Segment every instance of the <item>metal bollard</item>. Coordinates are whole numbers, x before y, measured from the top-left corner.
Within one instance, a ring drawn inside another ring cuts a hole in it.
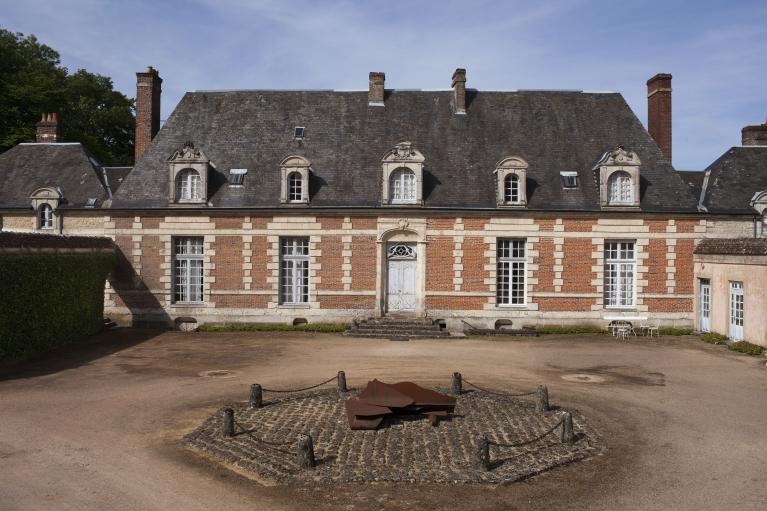
[[[474,445],[475,450],[474,463],[476,468],[486,471],[490,470],[490,466],[489,443],[486,437],[480,435],[476,438],[475,447]]]
[[[544,412],[550,410],[549,403],[548,390],[546,385],[539,385],[537,391],[536,412]]]
[[[571,412],[564,412],[562,432],[561,442],[565,444],[573,444],[575,439],[573,427],[573,421]]]
[[[222,432],[223,436],[228,437],[234,436],[234,410],[231,408],[225,408],[223,411]]]
[[[304,434],[300,434],[298,441],[298,448],[296,457],[296,461],[299,466],[306,469],[311,468],[315,466],[315,460],[313,448],[313,442],[311,436]]]
[[[339,371],[337,376],[337,380],[338,390],[341,392],[346,392],[348,391],[346,382],[345,373],[344,371]]]
[[[262,407],[262,388],[260,384],[252,384],[250,388],[250,395],[249,404],[250,408],[256,409]]]
[[[460,395],[462,391],[462,377],[460,372],[454,372],[452,376],[451,390],[452,394],[456,395]]]

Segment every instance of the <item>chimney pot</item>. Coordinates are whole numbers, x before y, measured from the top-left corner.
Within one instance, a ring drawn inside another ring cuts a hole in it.
[[[369,72],[369,106],[384,106],[385,73],[381,72]]]
[[[40,120],[36,125],[36,143],[57,143],[63,141],[61,125],[58,122],[56,113],[43,113]]]
[[[672,75],[667,73],[658,73],[647,81],[648,95],[648,131],[659,147],[664,156],[670,161],[672,160],[672,107],[671,96],[672,90],[671,85],[672,79]]]
[[[135,147],[135,161],[138,161],[148,147],[160,128],[160,119],[161,79],[158,72],[152,66],[148,66],[147,71],[136,73],[137,79],[136,110]]]
[[[466,92],[465,88],[466,78],[466,70],[462,68],[457,68],[452,75],[452,86],[454,93],[454,114],[466,114]]]

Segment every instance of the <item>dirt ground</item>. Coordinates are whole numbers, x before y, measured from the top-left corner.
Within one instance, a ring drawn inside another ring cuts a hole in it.
[[[213,334],[113,330],[73,350],[0,372],[0,510],[166,509],[507,509],[765,509],[767,505],[767,405],[767,371],[764,358],[742,356],[689,338],[632,339],[625,342],[606,337],[549,336],[532,339],[458,339],[400,342],[352,339],[330,334],[261,333]],[[223,404],[246,400],[250,383],[276,388],[310,386],[344,369],[350,386],[362,385],[374,377],[448,386],[454,370],[476,384],[511,390],[529,389],[542,382],[548,385],[552,404],[578,408],[609,445],[604,455],[507,486],[375,484],[330,486],[265,486],[185,450],[180,439]],[[569,382],[561,376],[582,372],[603,378],[600,383]],[[232,377],[206,377],[199,374],[215,370],[234,371]]]

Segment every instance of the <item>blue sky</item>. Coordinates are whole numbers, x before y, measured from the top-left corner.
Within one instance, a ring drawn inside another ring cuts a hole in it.
[[[616,90],[622,93],[642,122],[646,121],[646,80],[657,72],[673,73],[674,165],[679,169],[702,169],[731,146],[739,145],[742,126],[765,122],[767,108],[767,1],[673,1],[658,2],[576,1],[322,1],[192,0],[188,1],[0,0],[0,27],[34,35],[61,53],[62,63],[70,69],[82,68],[112,77],[117,88],[132,98],[135,94],[135,72],[153,64],[163,76],[163,119],[168,116],[185,91],[207,89],[366,89],[368,71],[386,71],[388,88],[448,88],[455,67],[467,67],[468,87],[480,89],[559,89]]]

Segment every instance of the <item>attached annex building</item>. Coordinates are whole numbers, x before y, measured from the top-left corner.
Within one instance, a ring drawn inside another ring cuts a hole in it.
[[[235,91],[187,92],[161,130],[159,124],[160,75],[152,68],[138,75],[136,166],[126,174],[92,165],[95,203],[82,202],[78,185],[58,186],[55,160],[39,169],[34,186],[53,189],[60,197],[36,196],[30,182],[15,177],[12,186],[21,189],[12,203],[0,195],[4,230],[48,229],[47,215],[52,215],[56,232],[107,235],[114,239],[124,257],[107,290],[107,315],[125,323],[171,322],[179,316],[192,316],[200,322],[237,321],[344,320],[397,313],[444,319],[450,328],[461,328],[461,319],[484,327],[506,318],[514,325],[600,323],[609,315],[645,316],[664,325],[690,326],[695,318],[694,248],[702,238],[750,236],[755,213],[703,212],[698,196],[671,164],[671,75],[660,74],[648,81],[649,133],[619,94],[572,91],[479,91],[465,88],[466,70],[455,70],[451,89],[440,91],[385,90],[384,73],[370,73],[368,91]],[[0,156],[0,177],[39,158],[38,152],[60,150],[60,142],[19,146]]]

